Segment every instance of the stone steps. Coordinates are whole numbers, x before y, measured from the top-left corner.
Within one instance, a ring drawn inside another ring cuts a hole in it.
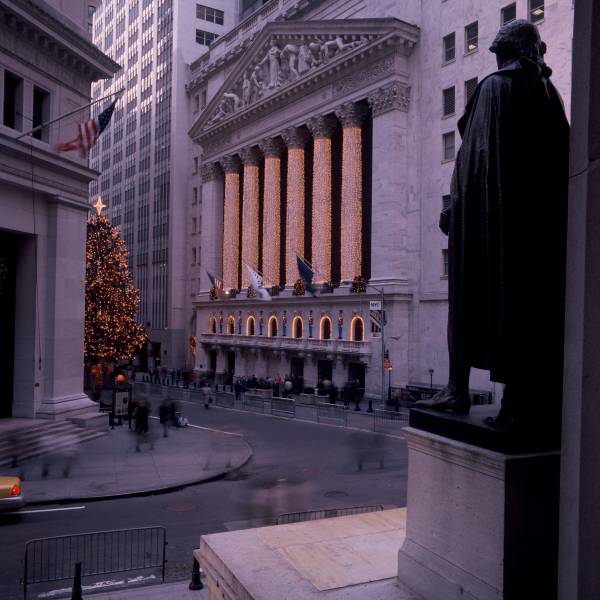
[[[14,456],[17,456],[19,462],[49,453],[59,452],[75,448],[81,443],[95,439],[106,433],[97,429],[85,428],[68,420],[42,421],[33,419],[30,424],[14,428],[3,432],[0,441],[0,466],[11,466]]]

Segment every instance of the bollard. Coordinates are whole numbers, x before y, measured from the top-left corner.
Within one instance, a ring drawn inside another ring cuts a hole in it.
[[[82,592],[81,577],[81,562],[77,562],[75,565],[75,572],[73,585],[72,590],[71,600],[83,600]]]
[[[192,579],[189,585],[189,589],[194,591],[203,589],[203,585],[201,579],[199,562],[194,555],[193,564],[192,575]]]

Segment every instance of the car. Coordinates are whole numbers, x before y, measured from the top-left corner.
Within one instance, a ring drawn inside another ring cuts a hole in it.
[[[0,476],[0,511],[8,511],[22,508],[25,504],[25,497],[22,489],[20,477],[12,476]]]

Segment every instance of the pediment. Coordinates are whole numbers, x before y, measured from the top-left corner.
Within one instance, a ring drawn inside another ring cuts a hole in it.
[[[419,28],[399,20],[391,19],[362,19],[315,21],[273,22],[266,25],[228,76],[222,86],[193,125],[189,133],[193,139],[204,138],[220,131],[259,110],[261,106],[270,105],[279,98],[291,96],[315,82],[323,79],[375,52],[388,49],[392,44],[408,55],[418,40]]]

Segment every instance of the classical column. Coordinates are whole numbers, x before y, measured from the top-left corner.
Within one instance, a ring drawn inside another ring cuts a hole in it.
[[[372,176],[371,239],[378,241],[371,244],[371,281],[382,283],[401,283],[405,282],[419,263],[419,258],[414,254],[419,246],[416,236],[419,229],[419,213],[414,210],[409,212],[409,190],[408,155],[411,144],[408,139],[408,115],[410,88],[399,82],[393,82],[375,91],[367,98],[372,110],[373,123],[372,146]],[[413,272],[412,277],[418,276]]]
[[[224,200],[223,258],[223,280],[225,289],[238,288],[239,261],[238,257],[240,244],[239,235],[240,204],[239,191],[239,174],[240,164],[237,156],[230,155],[224,157],[221,161],[225,175]]]
[[[341,224],[340,250],[341,260],[341,281],[347,283],[352,282],[355,276],[362,275],[363,260],[362,251],[363,242],[362,229],[363,225],[362,154],[362,134],[361,125],[365,112],[362,106],[349,101],[343,105],[335,112],[342,126],[343,135],[342,154]]]
[[[287,286],[292,286],[299,276],[297,266],[297,253],[304,258],[305,254],[304,242],[305,232],[305,146],[308,139],[307,130],[293,127],[283,132],[282,136],[288,148],[287,163],[287,178],[286,187],[287,193],[285,272],[285,281]]]
[[[223,244],[224,209],[223,200],[223,172],[219,163],[203,163],[201,169],[201,178],[202,186],[200,216],[203,226],[200,238],[201,256],[201,263],[203,268],[218,276],[222,275],[221,271],[223,264],[222,256]],[[210,282],[206,276],[200,280],[207,283],[209,287],[201,286],[202,290],[210,289]]]
[[[261,159],[260,153],[256,147],[247,147],[241,153],[244,169],[242,213],[242,263],[241,267],[242,277],[242,289],[246,288],[249,284],[248,274],[245,265],[250,266],[253,270],[258,270],[259,246],[259,166]]]
[[[331,281],[332,268],[332,143],[331,138],[335,125],[335,120],[329,117],[317,116],[310,119],[307,124],[313,136],[313,174],[312,197],[312,248],[311,257],[315,273],[314,282],[319,283]]]
[[[280,284],[281,214],[281,154],[284,147],[279,138],[273,137],[265,140],[259,144],[264,156],[264,189],[263,212],[263,238],[262,242],[263,250],[262,266],[264,281],[267,286]]]

